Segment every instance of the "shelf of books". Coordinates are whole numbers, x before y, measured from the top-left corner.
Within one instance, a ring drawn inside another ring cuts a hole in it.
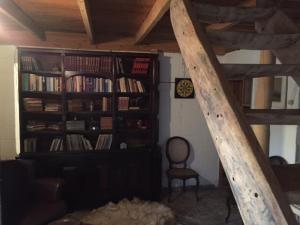
[[[20,48],[19,53],[19,86],[21,150],[21,154],[56,153],[74,153],[118,151],[125,151],[131,149],[151,148],[157,144],[157,120],[158,92],[157,87],[158,73],[157,54],[89,52],[58,50],[47,50]]]

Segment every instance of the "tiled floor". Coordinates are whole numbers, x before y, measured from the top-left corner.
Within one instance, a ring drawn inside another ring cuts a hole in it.
[[[200,200],[197,203],[194,191],[180,192],[176,192],[172,194],[172,199],[169,204],[167,200],[167,196],[163,199],[163,203],[169,206],[175,213],[177,218],[178,224],[183,225],[243,225],[240,215],[236,206],[232,206],[232,212],[227,224],[225,220],[227,213],[226,201],[227,193],[225,190],[215,189],[210,190],[200,190],[199,193]]]
[[[227,194],[226,190],[214,189],[208,190],[200,190],[199,193],[200,200],[197,203],[194,191],[178,192],[174,192],[170,204],[167,200],[167,195],[163,198],[162,203],[170,207],[174,212],[176,216],[177,225],[243,225],[243,224],[236,206],[233,206],[231,216],[229,219],[228,223],[225,223],[225,218],[227,214],[226,200]],[[87,212],[77,212],[68,215],[64,218],[70,218],[79,221],[81,217],[86,215]]]

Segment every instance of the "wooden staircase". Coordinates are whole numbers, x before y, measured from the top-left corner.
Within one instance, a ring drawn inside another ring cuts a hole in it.
[[[197,99],[202,110],[221,161],[238,205],[243,220],[246,225],[296,225],[297,223],[294,216],[265,155],[262,150],[249,124],[300,124],[300,110],[249,110],[243,113],[229,89],[228,79],[239,79],[259,77],[264,75],[273,76],[279,75],[284,76],[292,75],[297,83],[300,84],[300,36],[297,26],[283,13],[274,7],[264,8],[252,8],[222,7],[198,3],[187,0],[172,0],[170,8],[172,26],[184,60],[194,84]],[[218,61],[212,47],[213,43],[233,49],[247,49],[272,50],[284,65],[221,65]],[[202,27],[201,22],[212,23],[238,23],[243,21],[255,22],[256,32],[211,31]]]

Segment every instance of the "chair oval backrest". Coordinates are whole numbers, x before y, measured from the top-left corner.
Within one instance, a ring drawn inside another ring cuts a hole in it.
[[[190,147],[188,142],[185,138],[176,136],[168,139],[166,147],[166,154],[171,166],[171,164],[178,164],[183,163],[185,164],[184,167],[186,166],[186,162],[189,156],[190,152]]]
[[[288,163],[285,158],[275,155],[277,156],[273,156],[269,157],[269,158],[271,165],[284,165],[288,164]]]

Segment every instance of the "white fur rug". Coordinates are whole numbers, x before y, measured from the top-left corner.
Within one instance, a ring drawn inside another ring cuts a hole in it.
[[[173,213],[171,209],[162,204],[156,202],[152,202],[142,201],[136,198],[131,201],[124,199],[116,204],[110,202],[104,206],[99,208],[92,211],[85,217],[81,220],[81,224],[86,225],[175,225],[175,218]]]

